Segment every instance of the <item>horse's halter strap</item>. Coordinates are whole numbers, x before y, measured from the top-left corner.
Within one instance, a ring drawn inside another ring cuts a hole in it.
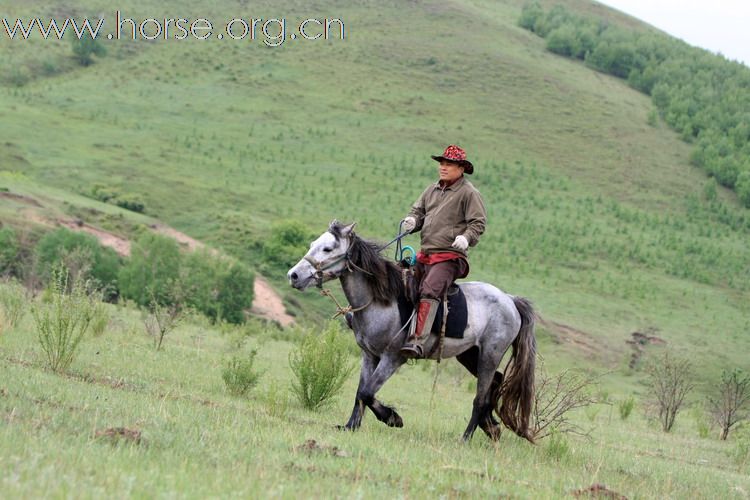
[[[350,251],[352,247],[353,239],[350,235],[348,238],[349,244],[346,252],[339,256],[323,261],[317,261],[308,255],[304,255],[304,260],[311,264],[316,271],[314,275],[317,287],[321,288],[324,281],[338,277],[338,275],[326,271],[343,261],[345,262],[346,268],[350,273],[353,267],[354,268],[367,274],[372,274],[367,271],[354,264],[350,259]]]
[[[316,286],[322,289],[322,285],[326,278],[331,279],[337,277],[337,275],[326,271],[345,260],[348,265],[349,259],[348,251],[342,255],[323,261],[317,261],[308,255],[303,258],[311,264],[316,271],[314,277],[316,281]]]

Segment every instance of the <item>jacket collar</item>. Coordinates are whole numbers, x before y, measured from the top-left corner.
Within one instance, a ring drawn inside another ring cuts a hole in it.
[[[452,190],[457,190],[463,185],[465,181],[465,177],[463,175],[452,183],[444,187],[439,179],[434,185],[435,189]]]

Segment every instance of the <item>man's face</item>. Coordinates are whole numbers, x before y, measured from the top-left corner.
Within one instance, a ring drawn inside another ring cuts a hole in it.
[[[441,181],[450,182],[456,180],[462,176],[464,172],[464,167],[452,162],[444,160],[440,162],[439,169],[439,176]]]

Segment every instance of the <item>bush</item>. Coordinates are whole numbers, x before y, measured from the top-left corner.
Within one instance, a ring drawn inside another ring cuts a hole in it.
[[[269,264],[286,270],[292,266],[307,252],[310,243],[315,236],[305,226],[298,222],[294,221],[286,221],[275,224],[271,229],[270,236],[263,246],[263,258]]]
[[[542,365],[536,375],[532,424],[534,437],[537,441],[553,435],[569,433],[588,436],[590,431],[585,430],[571,418],[573,411],[582,408],[587,408],[598,402],[596,397],[592,393],[594,388],[598,381],[596,377],[583,371],[570,369],[561,372],[553,376],[548,374]]]
[[[213,321],[225,321],[235,324],[239,324],[245,321],[245,311],[251,307],[254,296],[254,273],[246,266],[236,261],[225,258],[216,257],[206,250],[200,250],[183,256],[180,272],[180,281],[187,304],[208,317]]]
[[[90,327],[91,333],[95,336],[99,336],[103,334],[109,323],[110,315],[107,305],[100,300],[95,300],[92,310],[92,317]]]
[[[161,349],[165,338],[178,324],[184,318],[184,312],[182,308],[182,302],[179,300],[175,300],[171,303],[167,305],[163,305],[155,300],[152,300],[149,313],[144,318],[144,323],[147,333],[154,338],[154,344],[157,351]]]
[[[2,228],[0,231],[0,276],[18,276],[18,254],[19,250],[18,245],[18,240],[14,230],[10,228]]]
[[[92,316],[93,302],[86,289],[87,283],[78,278],[71,284],[69,293],[69,271],[61,266],[53,271],[48,291],[49,302],[43,302],[31,307],[38,335],[38,339],[47,359],[49,367],[57,373],[67,370],[74,358],[78,347],[90,323]]]
[[[76,37],[72,38],[72,49],[73,57],[81,66],[87,66],[93,63],[93,56],[102,57],[106,55],[106,49],[99,40],[93,38],[89,33],[79,39]]]
[[[117,197],[114,201],[115,204],[120,207],[134,212],[143,213],[145,212],[145,203],[137,195],[131,194],[127,194]]]
[[[254,289],[255,275],[248,267],[238,262],[235,262],[229,266],[219,278],[219,284],[217,301],[220,308],[221,318],[228,322],[237,324],[245,321],[245,310],[251,308],[254,297]]]
[[[561,55],[569,57],[574,57],[580,52],[580,45],[573,27],[571,26],[562,26],[550,32],[546,39],[547,41],[547,49],[552,52]]]
[[[247,358],[241,358],[236,356],[229,360],[222,372],[222,377],[229,393],[235,396],[244,396],[256,385],[260,375],[254,370],[253,366],[257,351],[253,350]]]
[[[694,387],[691,363],[686,359],[676,359],[667,350],[660,358],[652,361],[647,368],[648,378],[650,413],[658,418],[664,432],[669,432],[673,427],[676,417],[683,405],[685,397]]]
[[[50,281],[52,271],[62,262],[71,275],[71,283],[79,277],[84,281],[92,280],[95,286],[106,289],[108,295],[115,294],[117,289],[117,280],[121,264],[119,258],[113,249],[102,247],[94,236],[84,233],[74,232],[63,228],[44,234],[37,244],[34,250],[37,273],[44,282]]]
[[[317,409],[331,403],[333,398],[338,394],[354,366],[350,359],[346,340],[338,322],[330,321],[321,335],[307,334],[297,346],[289,354],[289,364],[296,379],[292,384],[292,391],[304,407],[310,409]]]
[[[132,247],[130,260],[121,268],[119,275],[120,290],[123,297],[132,300],[141,306],[148,306],[154,299],[158,304],[166,305],[174,302],[174,289],[179,280],[179,275],[181,256],[178,245],[173,239],[163,236],[148,232],[143,234]]]
[[[630,415],[635,405],[635,400],[632,395],[625,400],[619,402],[618,407],[621,420],[626,420]]]
[[[26,290],[22,285],[13,281],[0,284],[0,313],[2,313],[3,324],[9,329],[15,328],[22,318],[25,311],[26,305],[28,300]]]

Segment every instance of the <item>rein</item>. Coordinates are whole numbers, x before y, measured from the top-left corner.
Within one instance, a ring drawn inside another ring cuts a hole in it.
[[[331,318],[332,319],[345,315],[350,312],[354,313],[363,310],[369,306],[373,301],[372,299],[364,305],[360,307],[354,308],[350,305],[343,307],[340,304],[336,299],[332,293],[330,289],[322,289],[320,294],[324,296],[328,296],[336,305],[337,311]]]
[[[353,272],[353,268],[369,275],[373,274],[353,263],[350,258],[350,252],[352,239],[350,235],[350,243],[349,247],[345,253],[339,256],[323,261],[318,261],[307,255],[303,258],[317,271],[314,276],[317,288],[321,289],[320,294],[323,296],[328,296],[334,302],[337,312],[333,315],[331,319],[345,315],[350,312],[354,313],[363,310],[373,303],[373,299],[362,306],[354,308],[351,304],[343,308],[333,295],[330,289],[323,289],[322,285],[326,279],[333,279],[338,276],[326,271],[344,261],[349,272]],[[386,244],[378,248],[378,252],[382,251],[394,243],[398,241],[397,254],[397,259],[399,253],[403,253],[401,246],[401,239],[410,233],[408,232],[400,232],[395,238]],[[405,247],[410,249],[414,254],[412,247]],[[403,220],[399,226],[400,231]]]

